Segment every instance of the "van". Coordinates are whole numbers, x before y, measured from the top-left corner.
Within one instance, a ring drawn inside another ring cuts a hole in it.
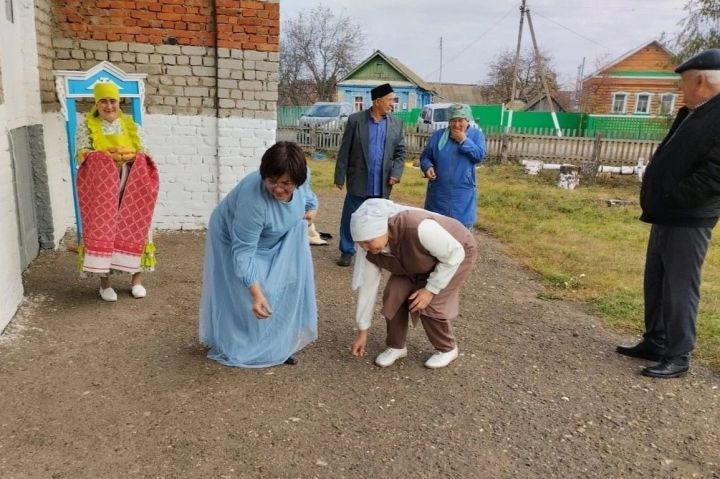
[[[439,129],[448,127],[448,108],[454,103],[432,103],[424,106],[417,120],[417,126],[419,131],[433,131]],[[470,123],[470,126],[479,127],[473,119]]]

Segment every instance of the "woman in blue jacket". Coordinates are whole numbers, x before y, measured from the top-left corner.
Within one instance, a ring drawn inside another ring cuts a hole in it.
[[[464,104],[453,104],[448,109],[449,127],[434,132],[421,156],[420,166],[428,182],[424,209],[456,219],[471,230],[476,222],[477,192],[475,166],[483,160],[486,154],[484,136],[478,128],[469,126],[473,116],[469,106]]]

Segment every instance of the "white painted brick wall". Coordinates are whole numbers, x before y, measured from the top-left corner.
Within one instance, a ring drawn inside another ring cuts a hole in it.
[[[153,223],[155,229],[199,229],[205,227],[210,214],[219,201],[248,173],[258,168],[261,156],[274,142],[276,121],[229,117],[218,120],[214,117],[156,115],[144,115],[145,139],[159,170],[161,186]]]
[[[261,157],[265,150],[275,142],[276,121],[236,118],[217,119],[205,116],[174,116],[145,114],[143,127],[148,146],[158,166],[161,182],[159,195],[152,228],[164,230],[195,229],[205,228],[209,216],[219,199],[223,197],[248,173],[258,168]],[[56,244],[67,230],[75,228],[75,215],[72,199],[71,180],[64,119],[60,113],[45,113],[42,117],[45,136],[45,147]],[[219,123],[220,146],[216,149],[217,127]],[[216,155],[218,151],[220,155],[219,164]],[[217,176],[221,179],[218,188]]]
[[[0,330],[1,332],[13,316],[23,296],[19,255],[17,218],[12,167],[7,136],[9,130],[41,122],[41,108],[34,17],[34,7],[32,2],[14,2],[15,9],[15,22],[10,24],[5,15],[0,15],[0,65],[2,71],[4,102],[0,107],[0,246],[0,316]]]
[[[231,117],[220,119],[219,146],[220,193],[222,198],[245,176],[258,168],[263,154],[275,141],[276,120],[267,120]]]
[[[53,221],[54,239],[57,246],[65,233],[69,228],[75,228],[75,216],[72,196],[71,177],[67,146],[67,138],[65,120],[60,112],[46,112],[42,116],[47,173],[49,181],[49,192],[53,215]]]
[[[0,250],[0,333],[4,329],[15,313],[23,297],[23,290],[20,267],[16,207],[14,191],[12,164],[9,150],[6,111],[5,105],[0,105],[0,242],[3,246]]]

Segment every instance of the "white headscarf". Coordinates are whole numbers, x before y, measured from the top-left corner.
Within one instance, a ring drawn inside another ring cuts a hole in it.
[[[410,209],[418,209],[413,207],[397,204],[387,199],[377,198],[367,199],[352,215],[350,223],[350,229],[352,237],[355,242],[368,241],[382,236],[388,232],[388,219],[398,213]],[[353,274],[352,285],[352,289],[355,290],[361,286],[363,281],[364,268],[366,257],[366,253],[364,249],[357,247],[357,252]]]

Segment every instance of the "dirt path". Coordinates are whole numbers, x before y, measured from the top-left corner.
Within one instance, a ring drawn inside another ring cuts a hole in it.
[[[371,332],[368,358],[359,361],[349,356],[355,302],[349,292],[350,270],[335,266],[336,245],[314,248],[320,319],[320,339],[299,354],[300,365],[258,370],[232,369],[208,360],[195,342],[204,235],[188,232],[158,235],[161,265],[157,274],[147,277],[148,298],[133,301],[126,286],[117,289],[121,299],[113,305],[97,299],[94,280],[79,280],[73,272],[74,254],[45,251],[26,273],[27,302],[0,341],[0,478],[411,478],[580,478],[585,477],[720,478],[720,378],[695,364],[689,377],[678,380],[652,380],[638,375],[643,362],[616,356],[614,345],[636,340],[609,332],[579,304],[538,299],[542,287],[533,275],[506,258],[500,244],[478,233],[482,256],[463,294],[463,314],[456,327],[462,356],[449,368],[432,372],[421,364],[432,351],[421,329],[410,332],[409,357],[392,367],[379,370],[371,360],[383,347],[384,325],[377,320]],[[339,193],[323,195],[319,230],[336,233]]]

